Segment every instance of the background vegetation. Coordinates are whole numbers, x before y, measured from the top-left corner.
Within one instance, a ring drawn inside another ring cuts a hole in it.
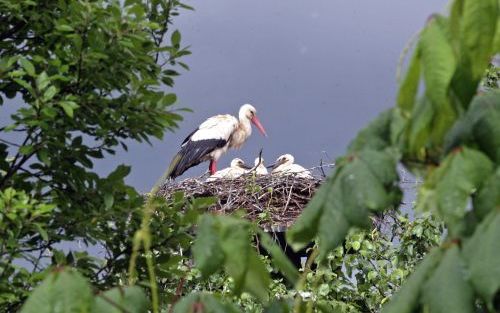
[[[180,59],[190,52],[181,46],[181,32],[170,29],[172,18],[188,6],[178,1],[14,1],[0,0],[0,104],[11,105],[8,99],[21,98],[23,103],[12,116],[11,125],[0,125],[0,307],[1,311],[50,312],[60,309],[69,312],[235,312],[495,312],[500,310],[499,242],[500,238],[500,98],[497,69],[489,64],[500,51],[499,0],[453,0],[449,16],[433,15],[421,32],[400,85],[395,107],[381,114],[352,141],[345,156],[336,159],[337,167],[287,234],[288,244],[297,249],[316,241],[304,269],[296,270],[269,236],[252,223],[235,216],[215,216],[202,213],[214,198],[186,199],[181,192],[170,201],[154,196],[157,185],[146,199],[122,181],[130,169],[121,165],[105,178],[92,171],[94,159],[111,156],[120,145],[126,149],[126,140],[148,141],[176,128],[181,116],[170,107],[176,100],[175,94],[163,92],[172,86],[179,69],[188,67]],[[417,218],[410,218],[398,211],[402,195],[398,165],[423,180],[416,203]],[[91,256],[86,249],[67,249],[77,241],[87,246],[101,245],[106,252],[104,257]],[[259,256],[251,241],[256,235],[270,256]]]

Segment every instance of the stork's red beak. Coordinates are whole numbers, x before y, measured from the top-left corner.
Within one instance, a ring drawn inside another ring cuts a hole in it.
[[[267,137],[267,134],[264,128],[260,122],[256,115],[254,115],[251,120],[251,121],[259,130],[262,134],[263,135]]]

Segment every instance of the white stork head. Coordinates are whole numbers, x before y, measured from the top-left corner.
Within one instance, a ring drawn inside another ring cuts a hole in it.
[[[239,111],[239,120],[242,121],[248,121],[254,124],[263,135],[267,137],[267,134],[264,128],[260,122],[260,121],[256,115],[257,111],[253,105],[249,104],[245,104],[243,105],[242,105]]]
[[[257,157],[254,161],[254,165],[255,173],[258,175],[264,175],[268,174],[267,168],[265,167],[264,163],[264,159],[261,157]]]
[[[289,154],[285,154],[280,156],[279,156],[276,161],[273,165],[270,166],[274,169],[282,165],[289,165],[294,164],[294,160],[295,162],[293,155]]]
[[[231,161],[230,166],[232,168],[236,168],[249,169],[252,168],[247,165],[245,163],[242,159],[238,158],[235,158]]]

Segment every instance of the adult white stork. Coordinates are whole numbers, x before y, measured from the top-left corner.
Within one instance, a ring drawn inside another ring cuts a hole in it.
[[[219,179],[233,179],[238,177],[248,172],[251,168],[250,166],[246,165],[244,161],[240,158],[236,158],[231,161],[230,166],[230,167],[218,171],[214,174],[209,177],[206,181],[215,181]]]
[[[244,104],[239,111],[239,120],[231,115],[219,115],[208,118],[182,142],[180,151],[176,154],[172,160],[167,173],[167,178],[174,178],[181,175],[188,169],[205,161],[210,160],[209,170],[211,175],[215,174],[217,170],[217,160],[230,148],[240,148],[245,142],[252,132],[251,124],[254,124],[264,136],[267,136],[266,132],[256,115],[256,110],[251,104]]]
[[[272,169],[272,174],[277,174],[282,175],[293,174],[298,177],[309,178],[313,178],[311,172],[302,166],[294,163],[295,159],[291,154],[285,154],[278,157],[274,165],[272,165],[273,171]]]
[[[264,159],[261,157],[257,157],[254,162],[254,168],[251,169],[254,170],[256,175],[267,175],[268,173],[268,171],[264,164]]]

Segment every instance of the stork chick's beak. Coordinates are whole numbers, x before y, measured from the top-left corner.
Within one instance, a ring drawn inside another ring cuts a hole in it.
[[[252,169],[253,167],[250,166],[246,164],[240,164],[242,165],[238,165],[242,168],[248,170]]]
[[[277,163],[272,163],[274,164],[271,164],[267,166],[264,166],[268,169],[274,169],[276,167]]]
[[[267,136],[267,134],[264,128],[260,122],[260,120],[254,115],[251,120],[251,121],[266,138]]]

